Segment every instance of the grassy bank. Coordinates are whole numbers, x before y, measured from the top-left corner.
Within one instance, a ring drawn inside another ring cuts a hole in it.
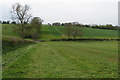
[[[10,51],[15,50],[21,47],[30,45],[31,44],[36,43],[32,40],[28,39],[23,39],[16,37],[3,36],[2,39],[2,54],[5,54],[9,52]]]

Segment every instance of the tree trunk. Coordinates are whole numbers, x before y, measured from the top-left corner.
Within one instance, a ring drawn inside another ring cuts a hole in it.
[[[73,36],[74,40],[76,40],[76,36]]]

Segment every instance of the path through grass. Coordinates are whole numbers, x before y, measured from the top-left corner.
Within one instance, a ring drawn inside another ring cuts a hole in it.
[[[27,47],[21,48],[3,55],[4,66],[3,69],[3,78],[94,78],[116,78],[117,76],[118,66],[117,68],[118,58],[118,46],[117,41],[112,41],[106,42],[108,41],[100,42],[95,41],[89,42],[67,42],[63,41],[65,42],[42,42],[37,44],[31,45]]]

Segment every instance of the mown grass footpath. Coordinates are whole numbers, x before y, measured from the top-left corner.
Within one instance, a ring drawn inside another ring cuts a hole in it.
[[[18,49],[10,52],[5,55],[3,55],[4,66],[3,69],[3,78],[117,78],[118,76],[118,42],[116,41],[102,41],[104,42],[91,41],[85,42],[87,41],[78,41],[72,42],[74,41],[68,42],[67,41],[61,42],[53,42],[49,41],[51,42],[42,42],[21,48]]]

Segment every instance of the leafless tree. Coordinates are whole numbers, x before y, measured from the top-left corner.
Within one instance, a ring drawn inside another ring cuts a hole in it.
[[[14,21],[18,23],[19,24],[21,24],[21,28],[23,32],[24,27],[23,29],[25,21],[27,23],[28,23],[31,17],[32,17],[30,13],[30,8],[31,10],[30,6],[25,4],[23,7],[20,3],[16,3],[12,5],[11,15],[13,20]]]
[[[69,40],[71,36],[72,37],[75,39],[77,39],[75,38],[79,36],[80,38],[82,35],[82,29],[78,26],[75,25],[71,23],[65,23],[64,32],[66,36],[67,34]]]
[[[69,23],[65,23],[64,26],[65,24],[64,30],[63,30],[65,35],[69,36],[68,37],[68,39],[70,39],[72,30],[72,26],[71,25],[73,24]]]
[[[72,26],[72,30],[71,34],[75,41],[76,37],[81,37],[82,35],[82,29],[80,27],[76,26]]]
[[[17,27],[14,28],[18,30],[16,30],[17,32],[20,36],[20,37],[24,38],[26,31],[25,27],[27,26],[26,23],[28,23],[31,17],[32,17],[30,13],[30,9],[31,9],[29,5],[26,5],[26,4],[22,6],[20,3],[16,3],[12,5],[11,13],[11,17],[14,23],[15,21],[17,23]]]

